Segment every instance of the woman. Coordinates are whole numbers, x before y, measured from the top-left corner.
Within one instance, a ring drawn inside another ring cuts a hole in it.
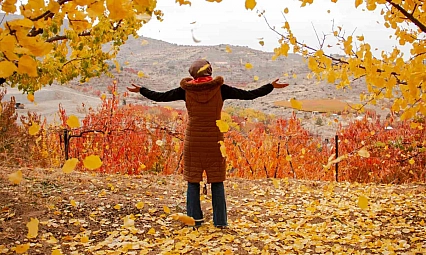
[[[139,93],[151,100],[159,102],[166,102],[180,100],[185,100],[188,113],[188,121],[185,134],[184,149],[184,179],[188,182],[187,193],[187,215],[194,218],[198,227],[204,221],[200,203],[200,183],[202,180],[203,171],[206,171],[207,178],[207,182],[211,183],[213,214],[213,221],[215,226],[221,228],[227,226],[227,216],[225,194],[223,182],[226,177],[226,162],[220,151],[220,146],[219,141],[223,141],[223,136],[216,124],[216,120],[220,120],[224,100],[231,99],[250,100],[267,95],[275,88],[284,88],[290,84],[284,83],[278,83],[279,78],[269,84],[253,90],[247,91],[232,87],[225,84],[223,78],[219,76],[215,78],[212,77],[212,68],[209,62],[203,59],[199,59],[194,62],[188,70],[192,78],[184,78],[180,83],[180,87],[164,92],[156,92],[134,84],[126,89],[130,91]]]

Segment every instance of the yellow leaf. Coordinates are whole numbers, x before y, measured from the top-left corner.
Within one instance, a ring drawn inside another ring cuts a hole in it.
[[[80,123],[78,117],[74,116],[76,115],[71,115],[66,122],[67,125],[71,128],[78,128],[80,127]]]
[[[284,10],[284,12],[286,15],[289,11],[290,10],[286,7]]]
[[[21,254],[26,253],[29,248],[30,248],[30,244],[28,243],[24,244],[18,245],[15,247],[15,252],[19,254]]]
[[[76,166],[79,161],[77,158],[70,158],[72,159],[68,159],[64,164],[62,168],[62,172],[67,174],[72,172],[72,170],[73,172]]]
[[[291,100],[290,98],[290,103],[292,108],[299,110],[303,109],[302,108],[302,104],[301,102],[296,100],[297,99],[292,98]]]
[[[306,153],[306,149],[304,148],[302,148],[301,153],[302,151],[302,155],[304,155]]]
[[[18,65],[18,73],[21,74],[26,74],[30,77],[36,77],[38,76],[37,67],[37,62],[31,57],[27,55],[23,55],[19,60]]]
[[[227,44],[226,49],[227,54],[228,53],[231,53],[232,51],[232,50]]]
[[[70,204],[74,207],[77,207],[76,201],[74,200],[70,200]]]
[[[113,208],[117,210],[120,210],[121,209],[121,205],[120,204],[116,204]]]
[[[54,251],[53,249],[51,255],[63,255],[63,254],[60,249],[55,249]]]
[[[155,229],[153,228],[151,228],[147,233],[152,235],[156,233]]]
[[[252,64],[250,63],[246,63],[245,66],[246,69],[249,69],[253,68]]]
[[[31,218],[30,222],[28,222],[26,226],[27,226],[28,230],[27,238],[31,239],[32,238],[36,238],[38,235],[38,228],[39,220],[36,218]]]
[[[34,98],[35,100],[34,95],[35,94],[28,94],[27,97],[28,101],[33,102],[34,102]]]
[[[134,219],[132,219],[132,216],[134,215],[128,215],[124,217],[124,227],[133,227],[135,222],[134,223]]]
[[[0,78],[7,78],[13,74],[13,73],[17,71],[18,67],[17,69],[16,65],[9,61],[0,61]]]
[[[363,195],[360,195],[358,199],[358,206],[362,209],[367,209],[368,207],[368,198]]]
[[[106,0],[106,5],[109,12],[110,13],[109,16],[110,19],[118,20],[126,18],[126,17],[128,14],[128,10],[126,10],[125,1],[119,0]]]
[[[164,212],[168,214],[170,214],[171,211],[170,208],[164,205],[163,208]]]
[[[84,235],[83,235],[80,240],[81,243],[88,243],[89,241],[89,240],[88,236]]]
[[[254,76],[254,81],[258,81],[259,79],[259,77],[258,76]]]
[[[245,8],[248,9],[253,10],[256,5],[257,4],[255,0],[246,0],[245,3]]]
[[[102,162],[99,157],[100,156],[94,155],[89,155],[91,156],[87,156],[83,161],[84,167],[85,167],[90,170],[94,170],[100,168],[102,166]]]
[[[409,164],[413,165],[415,162],[416,161],[412,158],[408,161],[409,163]]]
[[[33,122],[31,126],[29,128],[29,134],[31,135],[35,135],[39,132],[40,128],[40,126],[36,123]]]
[[[260,43],[259,44],[262,46],[264,46],[264,41],[262,40],[258,42]]]
[[[365,158],[369,158],[370,156],[370,154],[364,147],[362,148],[358,151],[358,155]]]
[[[146,167],[143,163],[141,164],[140,165],[138,169],[142,170],[146,168]]]
[[[272,181],[275,188],[278,189],[280,185],[280,180],[274,178]]]
[[[144,202],[139,202],[135,204],[136,208],[139,209],[143,209],[144,207]]]
[[[145,76],[143,72],[141,71],[140,70],[137,74],[139,78],[141,78]]]
[[[222,157],[227,157],[226,149],[225,145],[223,141],[222,141],[217,142],[220,144],[220,151],[222,155]]]
[[[286,155],[286,161],[290,161],[288,162],[292,161],[292,156],[290,155]]]
[[[141,44],[142,46],[147,45],[150,43],[146,40],[142,40]]]
[[[210,67],[210,64],[206,64],[198,70],[197,73],[200,73],[204,71]]]
[[[355,0],[355,6],[356,8],[363,3],[363,0]]]
[[[229,124],[226,122],[222,120],[216,120],[216,126],[218,126],[218,127],[220,131],[220,132],[225,133],[229,131]]]
[[[178,220],[186,224],[186,225],[193,226],[195,225],[195,221],[192,217],[185,215],[181,213],[175,213],[177,214],[172,214],[171,216],[174,220]]]
[[[15,172],[8,175],[8,178],[11,183],[16,184],[20,184],[21,180],[22,182],[23,176],[23,175],[21,170],[19,170]]]

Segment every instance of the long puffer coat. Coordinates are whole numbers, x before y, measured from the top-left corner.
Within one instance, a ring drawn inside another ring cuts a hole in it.
[[[183,79],[180,84],[181,88],[185,90],[186,94],[186,106],[188,113],[188,121],[185,135],[184,148],[184,177],[187,182],[201,182],[203,171],[206,171],[207,179],[207,183],[224,182],[226,175],[226,159],[221,155],[219,141],[223,141],[223,136],[216,124],[216,120],[220,120],[223,103],[221,92],[221,87],[224,82],[223,77],[217,77],[211,81],[200,83],[191,83],[191,78]]]

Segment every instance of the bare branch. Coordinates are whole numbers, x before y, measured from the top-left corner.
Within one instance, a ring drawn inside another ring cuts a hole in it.
[[[314,26],[313,22],[311,22],[311,24],[312,26],[318,41],[320,48],[322,48],[322,44],[321,43],[317,32]]]

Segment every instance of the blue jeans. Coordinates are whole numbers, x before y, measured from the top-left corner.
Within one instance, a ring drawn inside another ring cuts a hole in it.
[[[223,182],[217,183],[211,183],[212,196],[213,216],[213,222],[215,226],[227,226],[227,213],[225,197],[225,192]],[[187,215],[194,218],[198,227],[203,221],[203,214],[201,209],[200,200],[200,183],[192,183],[188,182],[187,195],[187,201],[186,205],[187,209]]]

